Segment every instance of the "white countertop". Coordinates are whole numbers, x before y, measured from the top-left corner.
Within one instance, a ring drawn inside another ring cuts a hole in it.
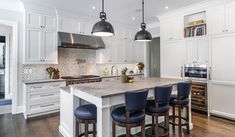
[[[74,85],[70,85],[70,87],[74,90],[79,90],[88,93],[97,97],[104,97],[111,96],[115,95],[122,94],[129,91],[137,91],[143,89],[151,89],[158,86],[162,86],[172,84],[172,85],[177,84],[181,82],[184,82],[184,80],[175,79],[161,78],[141,78],[139,79],[135,79],[134,83],[122,83],[118,80],[105,81],[93,83],[78,84]]]

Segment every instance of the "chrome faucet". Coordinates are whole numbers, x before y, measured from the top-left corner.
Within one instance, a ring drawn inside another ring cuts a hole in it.
[[[118,80],[118,69],[116,65],[113,65],[111,68],[111,75],[113,75],[113,70],[115,67],[116,71],[116,80]]]

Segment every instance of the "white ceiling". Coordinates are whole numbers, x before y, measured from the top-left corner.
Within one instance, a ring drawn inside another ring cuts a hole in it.
[[[130,25],[135,25],[133,26],[138,27],[141,25],[139,25],[141,21],[141,11],[140,13],[141,5],[141,0],[105,0],[105,10],[107,14],[107,19],[112,21],[116,21],[122,23]],[[101,5],[101,0],[21,0],[24,2],[28,2],[38,4],[44,4],[51,7],[55,7],[66,11],[70,11],[80,15],[83,14],[87,16],[93,17],[98,19],[99,14]],[[176,9],[196,3],[200,2],[205,0],[145,0],[145,8],[146,12],[145,14],[147,23],[152,23],[158,21],[156,17],[156,15],[169,11]],[[167,11],[164,6],[168,6],[169,8]],[[94,5],[96,8],[94,11],[92,8]],[[135,17],[135,20],[132,20],[132,17]]]

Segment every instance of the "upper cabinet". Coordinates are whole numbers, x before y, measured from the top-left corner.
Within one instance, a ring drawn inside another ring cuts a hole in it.
[[[183,17],[176,17],[162,21],[161,22],[160,26],[161,36],[163,36],[163,40],[166,41],[179,40],[183,38]]]
[[[133,63],[144,62],[144,43],[138,42],[133,41],[135,40],[125,39],[119,39],[114,37],[110,37],[108,38],[103,38],[104,42],[106,46],[105,49],[97,50],[96,53],[96,63]]]
[[[33,12],[26,12],[26,27],[33,28],[42,28],[50,30],[56,30],[56,18],[55,16],[43,15],[39,13]]]
[[[235,2],[231,2],[223,5],[219,5],[208,9],[208,16],[209,30],[209,34],[213,35],[216,34],[230,33],[235,32]]]
[[[208,63],[208,53],[209,55],[208,49],[209,45],[209,41],[207,37],[201,36],[203,37],[191,38],[187,38],[186,41],[186,63],[201,63],[203,64]]]
[[[92,25],[91,24],[87,22],[81,21],[75,19],[67,18],[60,18],[59,21],[58,31],[62,32],[73,33],[87,35],[91,35],[92,27]]]
[[[57,64],[58,62],[58,57],[57,40],[56,21],[56,17],[52,15],[43,14],[35,12],[28,11],[26,12],[25,29],[25,36],[24,41],[25,39],[24,56],[24,64]]]

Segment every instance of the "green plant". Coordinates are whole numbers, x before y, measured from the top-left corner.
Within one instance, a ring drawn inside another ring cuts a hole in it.
[[[121,72],[123,74],[121,75],[126,75],[126,73],[128,69],[127,67],[124,67]]]

